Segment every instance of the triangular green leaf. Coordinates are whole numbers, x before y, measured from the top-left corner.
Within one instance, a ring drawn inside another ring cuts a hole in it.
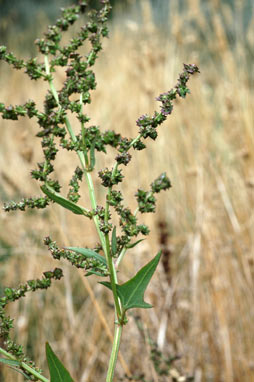
[[[116,227],[114,227],[112,233],[111,243],[112,255],[115,256],[117,252],[117,244],[116,231]]]
[[[67,370],[60,361],[55,354],[49,344],[50,343],[46,343],[46,354],[50,375],[50,381],[53,382],[74,382],[73,378],[72,378]]]
[[[107,265],[107,263],[105,257],[102,256],[96,252],[92,250],[87,248],[73,247],[64,247],[68,250],[70,250],[82,255],[87,258],[93,258],[101,262],[105,265]]]
[[[71,211],[76,214],[82,215],[89,216],[89,211],[86,209],[76,204],[64,197],[59,193],[57,192],[51,187],[47,185],[44,185],[40,187],[44,194],[45,194],[52,200],[58,204]]]
[[[151,261],[138,271],[138,272],[135,276],[125,283],[121,285],[116,285],[117,290],[117,294],[121,301],[125,311],[132,308],[151,308],[152,306],[144,301],[144,293],[155,271],[160,259],[161,255],[161,250]],[[99,282],[108,288],[112,289],[110,282]]]

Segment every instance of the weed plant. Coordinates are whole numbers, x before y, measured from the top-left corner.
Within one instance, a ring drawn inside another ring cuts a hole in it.
[[[3,208],[7,212],[19,210],[44,209],[55,203],[74,214],[93,222],[97,231],[99,242],[92,248],[81,247],[76,243],[69,247],[60,248],[54,239],[48,235],[43,241],[55,260],[65,259],[77,268],[83,269],[85,277],[92,276],[104,279],[99,282],[111,291],[115,310],[114,322],[115,328],[113,344],[108,366],[106,382],[113,381],[123,328],[128,324],[127,312],[134,308],[148,309],[153,306],[144,301],[144,293],[155,271],[161,256],[160,252],[127,281],[121,284],[118,283],[118,269],[129,249],[135,248],[149,233],[148,226],[139,222],[139,215],[156,212],[156,195],[172,186],[165,171],[152,181],[149,189],[145,190],[140,188],[135,192],[136,207],[135,212],[125,205],[123,194],[119,186],[124,178],[122,167],[128,165],[132,158],[131,150],[140,151],[146,149],[145,140],[155,141],[158,135],[158,128],[172,112],[174,101],[178,98],[185,98],[189,91],[187,84],[190,76],[200,71],[195,64],[185,64],[174,88],[157,96],[161,111],[155,111],[152,116],[145,114],[138,118],[136,122],[138,132],[135,138],[124,137],[113,130],[102,132],[96,125],[89,125],[90,118],[85,112],[85,106],[91,102],[90,92],[96,88],[95,76],[92,68],[102,48],[101,39],[108,36],[107,20],[111,8],[108,0],[102,0],[101,10],[92,10],[87,13],[87,21],[76,36],[67,43],[62,44],[62,36],[87,9],[87,1],[80,1],[78,5],[62,10],[62,17],[58,19],[55,25],[49,26],[44,38],[34,41],[39,51],[39,57],[28,60],[19,59],[4,46],[0,46],[0,59],[6,62],[15,69],[22,70],[33,81],[43,80],[49,85],[45,97],[42,111],[35,101],[28,99],[25,103],[13,106],[0,103],[0,112],[3,119],[15,121],[23,117],[36,119],[39,129],[36,135],[41,141],[43,159],[31,173],[33,179],[40,182],[41,196],[25,198],[18,202],[13,201],[5,204]],[[9,303],[25,297],[30,292],[49,288],[54,280],[59,280],[64,276],[61,268],[43,272],[42,278],[29,280],[15,288],[11,287],[5,288],[4,295],[0,300],[0,316],[1,320],[0,333],[2,344],[0,351],[3,357],[0,361],[20,373],[28,380],[49,381],[38,367],[24,353],[23,348],[12,339],[10,332],[13,326],[13,321],[6,313],[6,307]],[[69,190],[66,196],[61,192],[62,186],[54,174],[54,164],[59,150],[71,151],[75,153],[79,162],[69,182]],[[50,345],[46,342],[46,354],[51,382],[70,382],[74,380],[53,351]],[[112,147],[116,152],[115,160],[110,168],[96,169],[96,159],[99,152],[107,154],[108,147]],[[106,190],[105,205],[97,205],[94,181],[96,170],[102,187]],[[80,188],[84,180],[90,199],[90,207],[79,204]],[[55,88],[54,75],[59,67],[65,70],[65,79],[60,90]],[[70,117],[71,113],[76,118],[80,126],[80,132],[75,134]],[[87,54],[81,56],[80,48],[88,42],[90,47]],[[85,231],[87,223],[83,223]],[[42,55],[45,61],[40,61]]]

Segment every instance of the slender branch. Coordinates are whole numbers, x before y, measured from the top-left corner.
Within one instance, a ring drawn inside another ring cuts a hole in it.
[[[121,316],[121,302],[117,294],[116,284],[118,284],[117,276],[115,267],[114,266],[111,254],[109,238],[109,234],[105,234],[105,235],[107,254],[106,254],[108,266],[110,274],[110,283],[111,281],[112,290],[114,298],[116,313],[117,319],[120,320]],[[105,217],[105,223],[107,223],[109,218],[109,207],[108,198],[106,198]],[[111,192],[111,187],[109,187],[108,192],[108,196]]]
[[[128,150],[139,140],[142,136],[140,133],[137,137],[132,140],[128,148]]]
[[[120,253],[120,254],[117,259],[115,263],[115,267],[117,270],[119,266],[122,261],[125,254],[127,250],[127,247],[123,247]]]
[[[55,99],[58,105],[60,106],[59,101],[58,93],[57,92],[53,84],[53,82],[51,76],[49,63],[47,54],[46,56],[45,54],[44,59],[46,73],[48,77],[48,81],[50,86],[50,88]]]
[[[24,362],[23,361],[19,362],[12,354],[8,352],[2,348],[0,346],[0,353],[7,357],[7,358],[11,360],[16,361],[20,363],[20,367],[27,371],[38,379],[43,382],[50,382],[49,379],[48,379],[39,373],[31,367]]]

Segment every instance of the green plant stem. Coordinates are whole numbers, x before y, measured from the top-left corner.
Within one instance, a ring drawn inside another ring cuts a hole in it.
[[[50,87],[50,88],[55,99],[58,105],[60,107],[58,94],[54,86],[51,75],[50,71],[50,67],[47,54],[46,56],[45,54],[44,59],[46,75],[48,76],[48,80]]]
[[[39,373],[31,367],[24,362],[23,363],[21,360],[20,365],[23,369],[27,371],[34,376],[39,380],[43,382],[50,382],[49,379],[48,379]],[[11,360],[20,362],[14,356],[6,351],[0,347],[0,353],[2,354]]]
[[[115,263],[115,267],[117,270],[119,266],[122,261],[125,254],[127,250],[126,246],[125,248],[124,246],[123,248],[120,253],[120,254],[117,259]]]
[[[121,337],[123,325],[118,322],[116,323],[115,324],[115,328],[113,345],[110,359],[109,364],[106,380],[106,382],[112,382],[113,380],[115,369],[119,351],[121,339]]]
[[[119,298],[118,297],[117,292],[116,285],[118,282],[117,277],[116,270],[114,266],[111,254],[109,238],[109,234],[105,234],[106,246],[106,254],[107,262],[110,274],[110,281],[112,286],[112,290],[114,298],[117,320],[119,321],[121,318],[122,313],[121,308],[121,303]],[[107,200],[106,202],[105,215],[105,223],[109,222],[108,221],[109,215],[109,204]],[[109,196],[111,192],[111,188],[109,188],[108,193]]]
[[[141,134],[140,133],[137,137],[132,140],[128,148],[128,150],[141,138]]]
[[[110,275],[110,281],[111,283],[115,306],[116,318],[114,337],[112,349],[108,369],[106,382],[112,382],[118,356],[121,338],[123,324],[122,323],[123,318],[122,315],[121,302],[117,295],[116,285],[117,283],[117,276],[115,267],[112,260],[109,238],[108,234],[104,235],[99,228],[99,220],[97,215],[94,215],[93,218],[103,249],[107,262]],[[97,206],[94,187],[91,175],[86,169],[87,159],[82,151],[77,152],[88,187],[91,204],[93,210],[96,210]],[[50,68],[47,55],[45,57],[45,65],[46,73],[48,76],[48,80],[50,88],[60,110],[61,106],[59,102],[59,98],[50,75]],[[65,122],[66,128],[74,144],[77,140],[70,123],[67,117],[65,117]],[[107,202],[106,207],[105,222],[108,222],[109,206]],[[139,136],[130,143],[130,148],[139,137]],[[114,167],[113,172],[117,171],[118,164],[116,163]],[[81,97],[79,101],[83,101]]]
[[[112,258],[110,251],[109,237],[107,233],[105,236],[106,240],[106,250],[107,248],[106,255],[107,261],[109,273],[110,273],[110,279],[115,305],[117,320],[119,321],[121,318],[121,314],[122,316],[120,301],[117,294],[116,283],[117,285],[117,277],[115,268],[113,263]]]

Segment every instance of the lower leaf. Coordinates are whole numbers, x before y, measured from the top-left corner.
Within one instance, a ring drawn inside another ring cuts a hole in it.
[[[70,375],[68,371],[55,354],[49,344],[50,343],[46,343],[46,354],[50,375],[50,381],[53,382],[74,382],[73,378]]]

